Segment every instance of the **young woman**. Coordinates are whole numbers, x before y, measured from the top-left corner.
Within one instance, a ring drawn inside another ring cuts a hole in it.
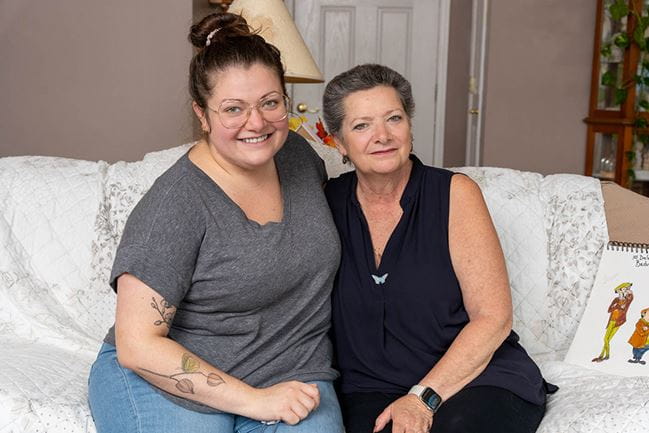
[[[206,136],[157,180],[131,213],[115,258],[110,282],[117,293],[116,318],[89,376],[89,404],[99,433],[126,432],[319,432],[336,433],[344,431],[332,381],[337,375],[331,367],[331,346],[327,336],[330,318],[329,296],[340,255],[340,246],[322,188],[326,175],[323,163],[306,142],[288,130],[287,113],[289,108],[279,51],[250,30],[243,17],[227,13],[209,15],[191,29],[190,40],[197,49],[190,68],[190,88],[194,110]]]

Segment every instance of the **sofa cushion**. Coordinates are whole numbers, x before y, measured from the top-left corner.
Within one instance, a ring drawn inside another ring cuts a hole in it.
[[[72,331],[85,334],[86,323],[79,321],[79,312],[84,310],[86,298],[77,294],[87,287],[91,271],[91,248],[94,235],[94,223],[102,195],[103,173],[107,164],[103,163],[48,157],[15,157],[0,159],[0,202],[2,206],[0,217],[0,237],[3,247],[0,251],[0,294],[4,302],[0,303],[0,327],[11,328],[12,335],[32,339],[35,335],[66,339]]]
[[[115,255],[126,221],[132,210],[156,179],[194,144],[189,143],[166,150],[149,153],[141,161],[131,162],[117,162],[107,168],[103,192],[102,205],[99,210],[95,222],[95,236],[92,242],[92,273],[89,280],[85,314],[98,318],[98,324],[91,332],[101,341],[114,321],[115,294],[109,284],[109,278]]]
[[[544,316],[545,324],[540,337],[560,360],[572,341],[585,308],[594,282],[602,250],[608,239],[606,222],[600,185],[596,179],[577,175],[560,174],[544,177],[541,196],[545,210],[545,228],[548,235],[547,253],[549,262],[547,278],[548,285],[544,295]]]
[[[600,187],[596,179],[575,175],[553,175],[545,177],[539,174],[499,168],[464,167],[451,169],[467,174],[480,185],[499,237],[505,257],[512,293],[514,316],[513,328],[520,336],[523,345],[534,358],[549,353],[553,359],[560,359],[572,340],[593,282],[601,248],[606,241],[606,228]]]
[[[607,374],[560,362],[542,362],[540,366],[546,380],[559,386],[561,390],[549,397],[546,415],[536,433],[645,433],[649,424],[649,377],[623,377]]]
[[[547,246],[547,236],[544,225],[544,208],[539,198],[542,176],[536,173],[528,173],[506,169],[473,167],[451,169],[466,174],[479,184],[493,220],[504,252],[512,294],[514,317],[513,327],[519,334],[527,350],[533,353],[541,353],[549,350],[546,343],[539,339],[545,326],[544,319],[544,298],[547,287],[547,271],[548,267]]]
[[[92,433],[96,431],[87,402],[87,380],[90,365],[96,356],[95,351],[72,351],[62,347],[38,343],[7,340],[3,337],[2,344],[3,349],[0,354],[0,431],[8,433],[29,432],[70,433]]]

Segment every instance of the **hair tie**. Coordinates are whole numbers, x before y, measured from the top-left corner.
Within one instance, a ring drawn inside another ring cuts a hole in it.
[[[206,39],[206,47],[210,46],[212,37],[220,30],[221,30],[221,27],[215,29],[209,33]]]

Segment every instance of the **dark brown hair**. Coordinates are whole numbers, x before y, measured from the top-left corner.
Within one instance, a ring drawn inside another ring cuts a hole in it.
[[[188,39],[197,50],[190,63],[189,90],[191,96],[198,106],[205,110],[214,85],[213,79],[214,73],[222,71],[231,66],[240,66],[249,67],[255,63],[259,63],[275,71],[281,84],[282,92],[286,94],[284,72],[279,50],[274,46],[266,42],[263,38],[250,28],[246,21],[242,16],[226,12],[210,14],[191,27]]]

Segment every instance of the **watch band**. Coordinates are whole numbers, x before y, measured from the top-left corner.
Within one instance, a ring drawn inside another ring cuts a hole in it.
[[[441,396],[431,388],[420,384],[416,384],[409,390],[408,394],[412,394],[418,396],[423,403],[434,413],[437,411],[442,402]]]

